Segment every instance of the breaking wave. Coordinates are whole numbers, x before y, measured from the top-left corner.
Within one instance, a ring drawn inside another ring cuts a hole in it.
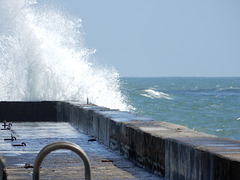
[[[59,10],[38,5],[37,1],[29,0],[0,0],[0,76],[1,80],[0,87],[0,101],[24,101],[47,100],[66,100],[86,102],[87,98],[93,103],[111,108],[117,108],[121,110],[128,110],[129,108],[126,102],[126,97],[121,93],[120,88],[119,74],[114,68],[99,66],[91,60],[95,51],[87,49],[84,45],[84,41],[82,29],[81,19],[77,18],[69,17]]]

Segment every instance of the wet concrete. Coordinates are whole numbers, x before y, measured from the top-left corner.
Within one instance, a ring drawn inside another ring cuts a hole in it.
[[[67,122],[13,122],[12,124],[11,130],[0,130],[0,150],[1,158],[4,162],[5,166],[5,170],[9,179],[31,179],[32,177],[33,167],[35,159],[38,153],[43,147],[52,142],[59,141],[69,141],[78,144],[86,153],[90,160],[92,171],[92,175],[93,179],[162,179],[158,176],[152,174],[141,168],[135,166],[133,163],[112,151],[98,142],[92,137],[81,133]],[[44,159],[40,173],[42,179],[84,179],[84,168],[82,160],[74,153],[68,150],[58,150],[52,152]],[[21,144],[23,141],[27,146],[12,146],[14,145]],[[11,136],[16,137],[16,140],[12,141],[3,139],[11,139]]]
[[[118,153],[108,159],[102,161],[114,164],[114,167],[120,167],[118,172],[109,167],[106,169],[103,162],[98,166],[94,167],[100,178],[105,171],[110,171],[109,177],[111,177],[111,173],[118,174],[118,179],[129,179],[134,178],[141,179],[146,179],[157,178],[147,175],[144,170],[136,170],[136,165],[143,167],[170,180],[180,179],[233,180],[240,180],[240,141],[237,141],[225,138],[221,138],[211,135],[191,130],[186,127],[175,124],[162,121],[161,122],[127,112],[111,109],[90,104],[82,104],[78,102],[0,102],[0,120],[8,119],[16,122],[35,121],[69,122],[82,133],[88,134],[87,138],[83,139],[79,142],[77,141],[86,135],[79,137],[70,137],[66,139],[83,146],[90,144],[86,149],[89,156],[91,156],[88,150],[95,141],[87,141],[88,138],[95,139],[102,144]],[[73,156],[64,156],[60,153],[54,155],[53,161],[50,157],[48,162],[53,162],[57,155],[62,158],[66,157],[65,164],[74,164],[68,168],[63,165],[64,169],[52,167],[47,168],[43,168],[46,177],[51,176],[53,171],[55,176],[66,170],[74,174],[75,163],[71,163],[77,158],[67,158]],[[31,153],[25,153],[20,149],[20,151],[14,150],[8,145],[8,163],[14,158],[14,151],[18,159],[22,158],[21,162],[15,163],[23,166],[22,160],[35,156],[34,148]],[[42,134],[43,126],[37,133],[32,136],[32,139],[38,139],[42,146],[53,141],[50,137],[39,138]],[[114,157],[118,158],[126,157],[134,163],[128,166],[125,162],[120,165],[116,163],[121,160],[112,160]],[[60,132],[51,133],[54,140],[66,140],[65,136],[61,137],[61,129]],[[103,156],[99,155],[99,157],[90,161],[100,163]],[[22,170],[11,168],[9,172],[23,172]],[[135,174],[135,172],[145,174],[150,177],[139,176]],[[27,148],[29,143],[27,139],[21,138],[26,142],[27,146],[18,148]],[[120,174],[130,174],[130,177],[120,176]],[[25,128],[24,133],[33,128]],[[32,145],[37,147],[36,151],[41,150],[37,145]],[[22,141],[17,136],[18,144]],[[76,177],[81,172],[79,168]],[[53,134],[60,134],[57,138]],[[115,179],[105,177],[102,179]],[[119,153],[124,156],[118,156]],[[0,169],[2,168],[0,162]]]

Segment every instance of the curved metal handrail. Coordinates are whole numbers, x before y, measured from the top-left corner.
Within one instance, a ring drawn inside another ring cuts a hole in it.
[[[44,158],[51,152],[58,149],[64,149],[71,150],[77,154],[81,157],[84,163],[85,169],[85,179],[90,180],[91,180],[91,171],[90,162],[87,156],[80,146],[74,143],[66,141],[56,141],[58,142],[54,142],[47,145],[40,151],[35,161],[33,172],[33,180],[39,180],[40,174],[40,166]]]

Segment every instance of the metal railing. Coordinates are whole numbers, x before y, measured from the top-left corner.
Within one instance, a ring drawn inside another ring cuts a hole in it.
[[[74,143],[66,141],[58,141],[49,144],[42,149],[39,153],[35,161],[33,172],[33,180],[39,180],[40,178],[40,167],[44,158],[51,152],[55,150],[61,149],[65,149],[70,150],[74,152],[79,155],[82,159],[84,163],[85,169],[85,179],[90,180],[91,180],[91,169],[89,160],[87,156],[80,146]]]

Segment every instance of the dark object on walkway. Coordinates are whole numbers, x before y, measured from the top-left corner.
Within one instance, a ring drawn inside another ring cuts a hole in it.
[[[13,141],[17,139],[15,138],[17,137],[13,136],[13,134],[11,134],[11,138],[9,139],[7,138],[3,140],[9,140]]]
[[[12,144],[12,146],[25,146],[27,145],[23,142],[20,144]]]
[[[26,163],[24,166],[25,169],[32,168],[33,168],[32,164],[31,166],[30,163]]]
[[[16,140],[16,137],[12,136],[14,137],[11,137],[11,139],[6,138],[6,139],[3,140],[9,140],[13,141]]]
[[[2,129],[0,130],[11,130],[11,128],[7,128],[9,127]]]
[[[103,159],[102,162],[113,162],[113,160]]]
[[[4,120],[4,124],[2,126],[5,128],[0,130],[10,130],[12,125],[12,123],[7,124],[6,120]]]

